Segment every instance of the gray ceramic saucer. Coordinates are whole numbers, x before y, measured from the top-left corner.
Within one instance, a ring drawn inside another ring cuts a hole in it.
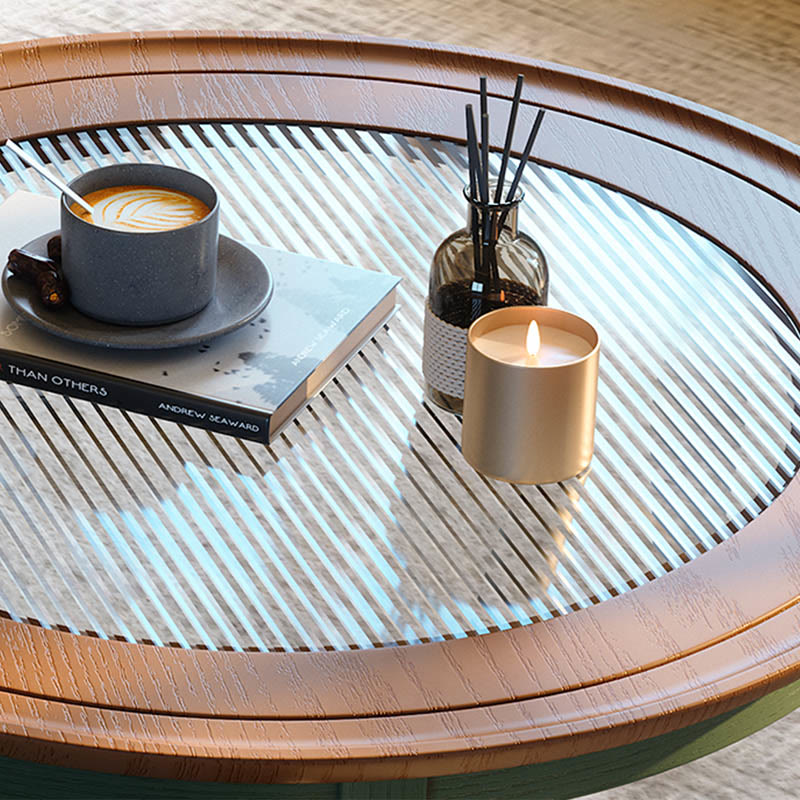
[[[104,323],[84,315],[69,305],[57,310],[48,310],[40,300],[35,286],[10,274],[7,267],[2,274],[2,289],[10,305],[32,324],[52,334],[82,343],[111,348],[136,349],[166,349],[204,342],[234,330],[250,321],[264,309],[272,297],[274,282],[267,267],[255,253],[233,239],[220,235],[216,294],[208,305],[194,316],[175,322],[151,327],[133,327]],[[37,254],[46,255],[46,242],[59,231],[53,231],[30,242],[21,248]]]

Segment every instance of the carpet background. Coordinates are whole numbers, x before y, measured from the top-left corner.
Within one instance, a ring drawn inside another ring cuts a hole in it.
[[[0,42],[57,35],[125,30],[180,29],[262,29],[351,33],[435,41],[478,47],[563,63],[607,74],[670,92],[744,119],[798,143],[800,137],[800,0],[539,0],[373,0],[364,3],[357,0],[293,0],[287,4],[265,0],[229,0],[212,4],[205,0],[129,0],[121,4],[81,0],[39,0],[35,4],[0,0]],[[743,800],[787,800],[800,796],[800,770],[795,753],[800,736],[800,709],[757,734],[698,761],[627,786],[591,795],[592,800]]]

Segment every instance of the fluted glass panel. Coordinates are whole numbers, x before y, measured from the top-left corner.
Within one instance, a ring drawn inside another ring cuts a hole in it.
[[[430,258],[437,242],[462,223],[465,152],[455,144],[383,132],[265,124],[179,124],[93,130],[26,141],[22,146],[65,178],[117,161],[151,161],[184,167],[209,177],[223,196],[222,231],[230,236],[401,276],[398,312],[269,447],[23,387],[0,383],[0,607],[11,618],[93,635],[184,647],[274,650],[367,648],[467,636],[539,621],[604,601],[678,568],[741,529],[773,500],[797,469],[798,340],[794,326],[770,291],[723,250],[668,216],[589,180],[530,164],[519,225],[540,243],[552,268],[551,302],[589,318],[603,341],[595,457],[587,475],[559,484],[524,488],[482,478],[460,456],[460,421],[424,401],[420,366],[423,312]],[[3,148],[8,169],[0,175],[4,197],[17,189],[50,193],[50,186]]]

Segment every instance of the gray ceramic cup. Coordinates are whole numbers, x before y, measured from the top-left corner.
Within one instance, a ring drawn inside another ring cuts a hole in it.
[[[99,168],[82,174],[68,185],[81,196],[100,189],[123,185],[154,185],[185,192],[203,201],[212,210],[204,219],[186,226],[163,231],[133,232],[104,228],[86,221],[71,211],[72,201],[64,194],[61,200],[62,269],[70,290],[70,302],[79,311],[101,321],[123,325],[144,326],[163,324],[186,318],[202,310],[211,300],[215,291],[217,266],[219,201],[215,190],[207,181],[187,171],[162,165],[130,163]]]

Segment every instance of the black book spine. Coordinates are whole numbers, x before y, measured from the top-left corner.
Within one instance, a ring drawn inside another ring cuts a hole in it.
[[[57,393],[92,402],[268,444],[270,431],[270,415],[240,409],[235,406],[202,399],[183,393],[99,373],[63,365],[49,360],[26,356],[0,349],[0,379],[10,382]]]

